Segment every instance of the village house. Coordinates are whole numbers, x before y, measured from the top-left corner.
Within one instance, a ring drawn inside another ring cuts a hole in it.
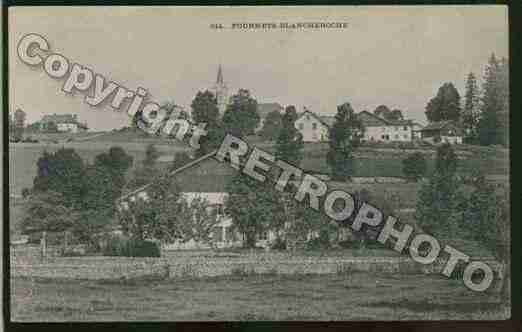
[[[422,127],[418,124],[410,120],[387,120],[367,111],[362,111],[356,115],[362,123],[364,130],[362,137],[362,141],[374,141],[379,142],[383,141],[408,142],[416,137],[420,137],[420,132],[418,132]],[[335,121],[335,116],[319,116],[313,112],[306,110],[296,119],[295,126],[303,136],[304,142],[317,142],[328,141],[329,130],[333,125]]]
[[[364,141],[384,141],[407,142],[413,140],[413,122],[410,120],[389,120],[385,119],[367,111],[363,111],[357,114],[359,120],[362,122],[364,129],[364,133],[362,139]]]
[[[433,122],[429,124],[421,130],[422,140],[435,144],[439,143],[462,144],[463,138],[463,130],[453,121],[446,120],[448,121],[443,121]]]
[[[185,242],[179,241],[175,241],[171,243],[163,243],[162,248],[168,250],[185,250],[219,248],[241,247],[245,239],[238,231],[233,229],[233,220],[223,212],[228,193],[225,187],[236,171],[228,165],[218,161],[211,157],[186,168],[182,167],[173,173],[176,185],[181,189],[181,196],[189,202],[198,197],[206,200],[209,207],[216,210],[219,219],[217,224],[213,228],[211,243],[204,243],[191,240]],[[147,200],[146,188],[123,196],[119,200],[119,206],[124,209],[128,208],[128,203],[138,199],[142,199]],[[275,240],[276,236],[274,232],[269,231],[259,234],[256,246],[261,247],[265,247]]]
[[[296,129],[302,134],[304,142],[321,142],[328,141],[330,124],[313,112],[310,111],[305,108],[305,111],[300,114],[294,124]]]
[[[77,118],[77,114],[54,114],[50,115],[44,115],[40,123],[40,130],[48,130],[52,123],[55,125],[58,132],[68,132],[75,133],[88,130],[86,124],[80,123]]]

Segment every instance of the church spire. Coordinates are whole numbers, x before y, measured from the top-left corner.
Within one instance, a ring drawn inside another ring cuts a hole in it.
[[[216,83],[219,84],[223,84],[223,77],[221,63],[218,68],[218,71]]]

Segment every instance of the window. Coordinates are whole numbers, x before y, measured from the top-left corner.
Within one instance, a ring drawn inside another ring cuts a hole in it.
[[[264,240],[268,240],[268,232],[266,231],[264,231],[260,233],[258,239],[263,241]]]
[[[304,128],[304,127],[303,123],[299,123],[298,126],[299,130],[303,130]]]
[[[317,123],[312,123],[312,129],[315,130],[317,129]]]
[[[307,113],[306,118],[306,120],[310,120],[310,117]]]
[[[385,131],[385,127],[383,127],[381,129],[383,133]]]
[[[407,125],[406,127],[405,125],[403,128],[404,131],[407,131],[408,129]]]
[[[394,127],[395,131],[398,131],[399,129],[399,127]]]

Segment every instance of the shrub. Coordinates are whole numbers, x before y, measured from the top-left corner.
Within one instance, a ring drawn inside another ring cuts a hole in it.
[[[271,249],[274,250],[285,250],[287,249],[286,242],[283,240],[279,238],[277,238],[271,246]]]
[[[109,256],[139,257],[161,257],[160,249],[157,243],[152,241],[142,240],[134,240],[122,237],[113,237],[109,239],[109,240],[103,251],[104,255]]]
[[[411,154],[403,160],[403,173],[405,177],[412,180],[417,181],[422,178],[425,174],[427,169],[427,164],[423,154],[419,152]]]

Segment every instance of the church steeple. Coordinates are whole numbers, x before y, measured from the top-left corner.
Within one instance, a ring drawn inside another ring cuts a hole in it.
[[[218,70],[216,82],[214,89],[215,89],[215,94],[220,115],[222,116],[224,113],[226,109],[228,102],[228,90],[226,85],[224,82],[222,68],[221,63],[218,68]]]
[[[221,85],[223,85],[223,79],[222,70],[221,63],[218,68],[218,72],[217,77],[216,84]]]

